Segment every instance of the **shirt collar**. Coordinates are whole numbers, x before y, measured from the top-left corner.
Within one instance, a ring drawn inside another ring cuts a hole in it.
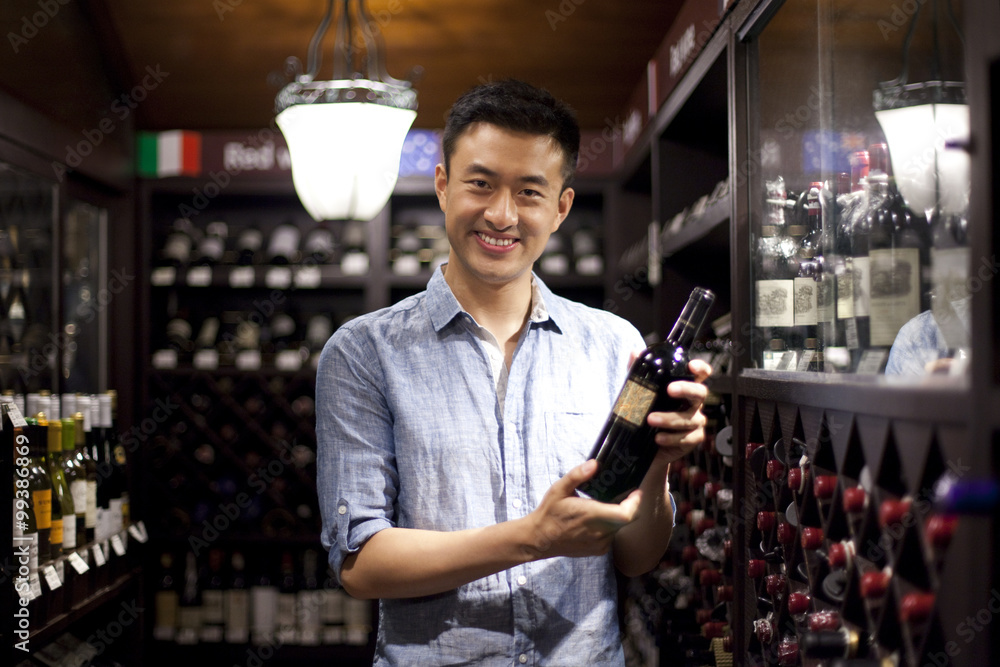
[[[435,331],[440,331],[460,314],[465,312],[444,278],[442,267],[438,267],[434,272],[427,286],[427,297],[426,301],[431,322]],[[554,326],[556,324],[546,304],[555,302],[550,289],[532,272],[532,291],[531,312],[529,316],[529,322],[539,324],[551,321]]]

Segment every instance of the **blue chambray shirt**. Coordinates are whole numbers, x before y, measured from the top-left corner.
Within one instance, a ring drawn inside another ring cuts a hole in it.
[[[324,347],[317,373],[318,488],[323,520],[322,540],[334,572],[339,573],[345,558],[379,530],[393,526],[442,531],[481,527],[524,516],[537,506],[550,485],[586,459],[625,379],[630,352],[645,347],[638,330],[620,317],[555,296],[536,276],[536,301],[508,371],[505,401],[501,403],[484,331],[461,307],[438,269],[425,290],[390,307],[357,318],[340,327]],[[612,557],[552,558],[517,566],[441,594],[421,598],[381,600],[375,665],[579,665],[624,665],[616,613],[616,593]]]

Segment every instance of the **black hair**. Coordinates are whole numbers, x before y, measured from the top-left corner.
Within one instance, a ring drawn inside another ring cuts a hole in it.
[[[458,98],[451,108],[447,117],[442,143],[445,170],[448,174],[451,158],[459,138],[470,125],[480,122],[489,123],[508,130],[548,136],[554,140],[563,153],[563,189],[569,186],[575,174],[579,151],[580,131],[574,110],[545,90],[518,80],[509,79],[486,83],[471,89]]]

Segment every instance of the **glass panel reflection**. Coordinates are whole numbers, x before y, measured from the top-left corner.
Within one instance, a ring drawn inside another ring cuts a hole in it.
[[[97,286],[101,281],[97,273],[102,264],[100,260],[101,242],[106,215],[105,210],[84,202],[73,201],[68,205],[63,236],[62,282],[63,286],[63,335],[69,344],[64,347],[60,367],[64,392],[88,392],[103,385],[101,349],[100,343],[106,303],[102,303]]]
[[[788,0],[759,36],[758,71],[757,161],[760,166],[752,241],[754,281],[754,364],[772,370],[894,375],[963,374],[969,363],[969,252],[966,239],[969,188],[968,115],[964,91],[961,3],[938,0],[903,5],[886,1]]]
[[[55,361],[60,342],[53,329],[52,241],[55,206],[55,187],[53,183],[0,163],[0,391],[18,394],[53,389]]]

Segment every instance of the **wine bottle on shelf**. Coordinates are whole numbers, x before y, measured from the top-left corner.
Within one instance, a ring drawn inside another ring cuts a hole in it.
[[[259,228],[255,226],[249,226],[242,229],[238,235],[235,243],[236,259],[236,263],[241,266],[251,266],[260,262],[261,253],[263,245],[263,234]]]
[[[276,613],[278,605],[278,588],[272,582],[265,564],[262,563],[255,583],[249,590],[251,628],[250,639],[252,645],[275,644],[277,623]]]
[[[173,555],[168,552],[162,552],[160,558],[160,577],[154,599],[154,617],[152,633],[153,638],[158,641],[174,641],[177,636],[179,596],[174,568]]]
[[[366,248],[366,232],[365,223],[358,221],[347,221],[344,227],[341,240],[344,250],[341,260],[341,270],[344,275],[365,275],[369,269],[369,258]]]
[[[574,270],[578,275],[587,276],[598,276],[604,274],[604,262],[600,252],[600,245],[596,226],[583,226],[572,234],[572,251],[574,259]]]
[[[297,618],[297,595],[298,591],[293,556],[289,550],[282,553],[280,578],[277,599],[277,616],[276,640],[282,645],[298,643]]]
[[[657,450],[654,438],[656,429],[647,424],[649,412],[683,410],[684,402],[667,396],[667,387],[672,381],[693,379],[688,368],[689,350],[699,333],[716,296],[711,291],[696,286],[665,341],[652,345],[642,352],[632,365],[625,383],[591,453],[591,458],[597,459],[598,469],[591,479],[580,485],[579,490],[591,497],[606,502],[618,502],[641,482]]]
[[[62,448],[59,463],[62,468],[70,493],[75,514],[75,545],[78,549],[87,543],[86,526],[87,492],[87,473],[83,466],[76,458],[76,421],[71,415],[62,419]]]
[[[765,218],[762,224],[755,255],[754,286],[756,303],[755,314],[755,324],[768,342],[760,360],[764,369],[786,370],[795,366],[791,363],[794,354],[785,354],[794,324],[794,279],[798,272],[798,264],[794,261],[795,241],[787,234],[785,213],[789,199],[786,192],[783,178],[779,177],[766,183]]]
[[[124,524],[125,506],[128,496],[125,486],[123,465],[116,460],[116,435],[113,424],[112,410],[113,396],[108,393],[98,394],[100,428],[99,434],[101,441],[99,446],[104,452],[108,474],[106,482],[108,489],[108,507],[107,524],[105,532],[107,538],[120,532]]]
[[[870,158],[869,151],[855,151],[851,156],[850,190],[837,195],[835,246],[836,256],[842,260],[835,265],[837,293],[836,298],[836,314],[838,330],[842,328],[844,332],[843,344],[847,347],[851,359],[843,364],[842,371],[852,371],[858,360],[862,346],[862,338],[867,342],[869,318],[870,264],[868,253],[868,230],[866,217],[868,200],[868,177],[870,170]]]
[[[299,632],[299,643],[308,646],[314,646],[321,644],[322,622],[321,616],[323,605],[324,591],[319,589],[318,570],[318,555],[316,549],[307,549],[303,555],[302,576],[297,594],[296,607],[297,624]]]
[[[279,225],[273,230],[269,239],[267,251],[267,258],[270,264],[277,265],[287,265],[296,263],[298,259],[298,251],[300,239],[300,229],[292,223],[284,223]]]
[[[302,253],[304,261],[308,260],[313,263],[326,264],[334,258],[337,248],[332,231],[327,221],[320,221],[311,229],[307,233],[302,242]]]
[[[880,304],[879,299],[891,298],[893,274],[891,217],[881,211],[890,194],[890,170],[887,144],[877,143],[868,147],[869,169],[864,188],[864,215],[859,217],[855,232],[858,238],[856,258],[865,250],[864,259],[855,281],[854,305],[859,345],[856,356],[855,371],[866,372],[867,368],[859,366],[863,357],[872,358],[866,351],[874,346],[878,347],[884,344],[874,342],[885,334],[877,335],[873,328],[889,311]],[[882,325],[883,330],[891,325]],[[880,313],[873,312],[878,308]]]
[[[539,270],[546,274],[554,276],[562,276],[568,274],[570,267],[570,263],[568,253],[567,240],[561,231],[557,230],[551,234],[539,259]]]
[[[417,275],[421,269],[421,262],[419,254],[422,248],[422,242],[415,229],[403,227],[395,230],[391,252],[391,265],[393,273],[397,275]]]
[[[120,500],[121,525],[115,530],[122,530],[127,529],[131,522],[131,510],[128,479],[128,469],[127,452],[121,440],[118,428],[117,413],[117,391],[112,389],[105,392],[110,400],[110,414],[108,424],[108,438],[112,454],[112,463],[117,481],[116,484]]]
[[[162,260],[164,265],[179,268],[186,266],[190,261],[195,242],[193,235],[195,230],[189,219],[184,218],[178,218],[174,222],[172,227],[166,238],[162,252]]]
[[[225,557],[224,551],[217,548],[209,549],[206,567],[200,577],[200,585],[202,597],[202,620],[199,641],[205,643],[220,643],[224,640],[225,628],[225,605],[224,574],[223,570]]]
[[[870,314],[870,348],[880,349],[875,355],[883,361],[900,328],[923,310],[925,304],[923,275],[929,243],[926,232],[926,220],[908,208],[894,185],[887,166],[881,173],[870,172],[869,179],[873,181],[869,211],[871,273]],[[873,366],[868,371],[880,371]]]
[[[62,542],[60,554],[72,552],[77,547],[76,534],[76,513],[73,499],[62,463],[61,458],[63,436],[62,432],[63,426],[61,420],[50,420],[48,426],[48,436],[47,461],[49,473],[53,486],[53,513],[59,512],[59,524],[62,530]]]
[[[823,183],[814,181],[800,196],[797,208],[801,223],[808,231],[802,236],[796,253],[799,265],[797,276],[793,279],[794,291],[794,326],[802,332],[802,349],[799,353],[800,361],[807,359],[806,363],[800,363],[797,368],[804,371],[806,366],[817,363],[816,354],[819,343],[819,288],[824,274],[823,265],[823,236],[821,194]]]
[[[228,235],[228,224],[221,220],[215,220],[207,224],[205,232],[199,241],[191,264],[199,266],[215,266],[223,261]]]
[[[38,535],[39,565],[41,566],[51,561],[53,549],[53,521],[52,502],[53,490],[51,480],[45,462],[45,453],[47,446],[47,425],[40,424],[38,418],[32,417],[27,420],[26,434],[29,440],[30,452],[30,465],[28,469],[28,489],[34,511]]]
[[[90,397],[81,395],[77,401],[78,412],[73,416],[75,427],[75,458],[85,471],[86,479],[85,526],[85,538],[87,543],[93,542],[96,538],[97,512],[97,492],[98,478],[96,464],[91,455],[91,450],[87,442],[87,436],[89,429]]]
[[[178,607],[178,626],[176,638],[176,643],[184,645],[190,645],[198,643],[201,634],[202,614],[202,598],[198,583],[198,572],[196,555],[190,550],[186,555],[184,577]]]
[[[304,345],[309,355],[311,363],[314,369],[318,366],[319,356],[328,339],[332,336],[333,330],[333,324],[331,318],[326,315],[314,315],[307,320]]]
[[[231,554],[231,576],[228,587],[224,594],[225,632],[225,642],[233,644],[246,644],[249,640],[249,625],[250,603],[245,570],[245,560],[242,552],[236,551]]]
[[[95,465],[97,473],[95,539],[99,542],[104,542],[110,538],[112,485],[111,474],[111,465],[103,437],[103,425],[100,412],[100,403],[96,395],[91,395],[90,399],[91,409],[91,427],[89,439],[89,446]]]

